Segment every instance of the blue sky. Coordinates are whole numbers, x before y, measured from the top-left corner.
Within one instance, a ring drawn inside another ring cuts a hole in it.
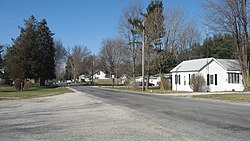
[[[49,27],[52,32],[55,33],[54,38],[61,40],[66,48],[71,47],[75,45],[80,45],[87,46],[91,50],[93,54],[97,54],[101,45],[102,40],[108,38],[114,38],[119,36],[117,29],[119,19],[122,13],[122,9],[129,5],[132,0],[0,0],[0,44],[12,44],[11,38],[16,38],[20,33],[18,26],[24,27],[23,19],[28,19],[30,15],[34,15],[37,20],[46,19]],[[203,0],[163,0],[165,8],[170,7],[175,7],[177,6],[183,8],[186,14],[190,18],[194,20],[201,21],[199,15],[201,11],[200,5]],[[141,0],[145,8],[150,2],[150,0]],[[197,24],[201,27],[199,28],[202,29],[201,24]]]

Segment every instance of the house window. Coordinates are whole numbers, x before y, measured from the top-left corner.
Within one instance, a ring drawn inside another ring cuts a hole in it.
[[[186,85],[186,76],[184,76],[184,85]]]
[[[209,84],[214,84],[214,79],[213,75],[210,75]]]
[[[175,82],[176,86],[178,83],[180,86],[180,80],[181,82],[180,77],[180,75],[175,75]]]
[[[240,77],[239,73],[228,73],[228,83],[237,84],[239,84],[239,75]]]
[[[178,75],[175,75],[175,84],[178,84]]]

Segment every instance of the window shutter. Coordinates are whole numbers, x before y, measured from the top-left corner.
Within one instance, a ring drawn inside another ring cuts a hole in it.
[[[217,74],[215,74],[215,85],[217,85]]]
[[[179,77],[179,86],[181,83],[180,74]]]
[[[190,86],[191,77],[190,73],[189,75],[189,83],[188,83]]]
[[[207,86],[209,86],[209,74],[207,74]]]

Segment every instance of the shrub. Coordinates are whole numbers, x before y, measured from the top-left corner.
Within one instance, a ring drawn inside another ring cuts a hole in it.
[[[158,83],[162,91],[163,90],[171,90],[171,80],[167,79],[168,78],[161,77],[161,81],[159,82]]]
[[[194,92],[198,92],[202,91],[202,87],[204,86],[205,82],[205,80],[203,76],[201,75],[203,74],[198,73],[197,74],[193,74],[190,81],[190,87]]]
[[[28,81],[25,81],[24,89],[27,89],[33,86],[33,83],[31,81],[27,80]]]
[[[140,84],[132,81],[132,82],[126,84],[126,85],[128,88],[137,89],[139,88]]]
[[[6,80],[2,79],[1,81],[0,79],[0,86],[3,85],[7,84],[6,83]]]

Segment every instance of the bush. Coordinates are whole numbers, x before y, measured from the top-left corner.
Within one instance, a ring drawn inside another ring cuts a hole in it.
[[[171,90],[171,80],[163,77],[161,77],[161,81],[159,82],[158,82],[161,90]]]
[[[129,88],[138,89],[140,85],[139,83],[135,82],[132,81],[132,82],[126,84],[127,87]]]
[[[1,81],[0,79],[0,86],[3,85],[7,84],[6,83],[6,80],[2,79]]]
[[[14,88],[15,86],[16,90],[20,90],[18,91],[23,90],[24,85],[24,81],[20,80],[21,79],[17,79],[15,80],[14,81]]]
[[[50,86],[54,84],[54,81],[52,80],[48,80],[47,82],[47,86],[48,85]]]
[[[203,74],[198,73],[197,74],[193,74],[190,81],[190,87],[193,91],[194,92],[198,92],[202,91],[202,87],[204,86],[205,82],[205,80],[203,76],[201,75]]]
[[[31,81],[27,80],[26,82],[25,80],[24,89],[27,89],[33,86],[33,83]]]

